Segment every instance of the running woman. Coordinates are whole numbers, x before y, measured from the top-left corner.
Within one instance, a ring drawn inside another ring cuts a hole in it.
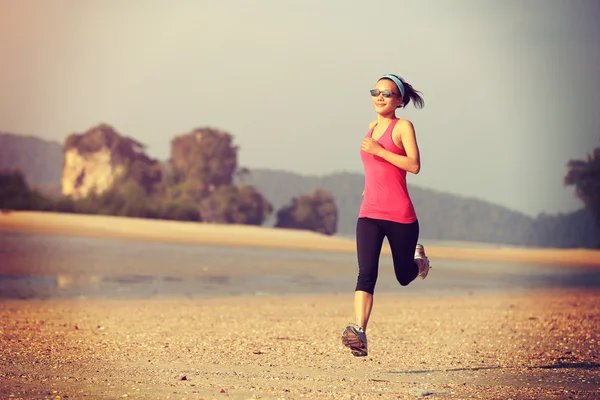
[[[373,106],[378,118],[369,124],[368,132],[361,145],[360,154],[364,166],[365,185],[356,227],[356,236],[358,267],[358,273],[354,303],[356,322],[348,325],[342,333],[342,344],[349,348],[354,356],[368,356],[368,349],[366,331],[373,304],[373,296],[378,274],[379,260],[384,238],[387,237],[391,250],[395,274],[400,285],[406,286],[418,277],[425,280],[430,268],[429,261],[421,244],[417,244],[419,233],[419,225],[416,213],[407,188],[406,173],[418,174],[420,170],[420,157],[413,124],[408,120],[396,117],[396,110],[405,107],[412,101],[416,108],[422,108],[425,104],[421,94],[408,83],[396,75],[386,74],[379,79],[374,89],[370,90]]]

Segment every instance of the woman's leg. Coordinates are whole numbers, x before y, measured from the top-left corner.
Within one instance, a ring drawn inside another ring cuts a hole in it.
[[[389,242],[392,254],[395,274],[398,281],[402,286],[406,286],[418,277],[419,267],[414,258],[415,252],[419,234],[419,223],[416,221],[409,224],[405,224],[394,222],[387,222],[385,226],[385,232]]]
[[[377,279],[378,273],[379,260],[384,237],[384,233],[380,225],[381,221],[365,218],[359,218],[357,222],[356,234],[358,267],[358,276],[355,291],[355,298],[354,305],[357,324],[365,331],[366,330],[373,304],[373,294]]]
[[[359,218],[357,222],[356,237],[357,245],[358,267],[358,275],[355,293],[354,305],[356,318],[358,328],[352,324],[348,325],[344,330],[342,334],[342,343],[351,350],[353,355],[363,357],[368,355],[368,350],[367,337],[365,332],[369,319],[373,303],[373,295],[378,273],[379,258],[383,241],[384,235],[380,225],[381,221],[365,218]]]

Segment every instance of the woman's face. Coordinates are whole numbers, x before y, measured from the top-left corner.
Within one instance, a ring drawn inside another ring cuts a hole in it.
[[[377,82],[375,88],[377,96],[372,96],[372,102],[376,112],[381,115],[386,115],[393,114],[397,107],[401,105],[402,99],[395,83],[388,79],[382,79]],[[385,97],[386,92],[392,93],[390,97]]]

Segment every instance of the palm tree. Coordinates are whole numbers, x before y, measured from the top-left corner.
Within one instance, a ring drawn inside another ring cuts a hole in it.
[[[591,212],[600,228],[600,147],[596,147],[592,153],[587,155],[587,160],[570,160],[567,164],[568,171],[564,179],[564,185],[575,185],[575,193],[582,201],[587,209]]]

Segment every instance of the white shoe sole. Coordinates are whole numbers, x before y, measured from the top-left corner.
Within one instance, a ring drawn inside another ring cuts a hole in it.
[[[368,355],[367,349],[362,341],[356,328],[351,326],[347,326],[344,330],[342,334],[342,342],[345,347],[349,348],[354,356],[359,357],[363,357]]]

